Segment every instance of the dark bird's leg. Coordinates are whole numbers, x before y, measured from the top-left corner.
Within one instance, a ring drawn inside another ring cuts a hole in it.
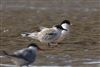
[[[55,43],[51,42],[53,43],[48,43],[48,47],[53,48],[59,46],[57,45],[59,44]]]
[[[54,47],[58,47],[58,43],[53,43]]]
[[[48,43],[48,47],[51,47],[51,45],[52,44]]]

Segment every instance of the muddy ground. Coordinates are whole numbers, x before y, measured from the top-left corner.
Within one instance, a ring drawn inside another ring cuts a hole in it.
[[[53,0],[31,0],[27,1],[19,0],[18,1],[14,0],[8,0],[10,1],[5,0],[1,0],[0,15],[0,55],[2,55],[2,50],[6,50],[7,52],[11,53],[15,51],[25,47],[29,44],[33,42],[37,43],[41,48],[45,48],[49,50],[43,52],[39,52],[39,56],[38,56],[36,61],[34,64],[34,65],[38,65],[57,66],[65,66],[69,65],[73,67],[100,67],[100,63],[88,64],[88,62],[100,62],[100,0],[85,0],[87,1],[81,0],[57,0],[59,1]],[[53,25],[61,23],[64,19],[66,19],[70,20],[72,24],[71,29],[70,36],[65,39],[62,43],[63,44],[59,44],[59,47],[55,48],[48,48],[47,44],[43,43],[40,43],[39,41],[31,39],[32,38],[22,38],[20,34],[24,32],[30,32],[39,30],[39,28],[37,27],[41,26],[52,27]],[[1,58],[0,64],[1,63],[5,63],[14,64],[8,60],[5,60],[5,58]]]

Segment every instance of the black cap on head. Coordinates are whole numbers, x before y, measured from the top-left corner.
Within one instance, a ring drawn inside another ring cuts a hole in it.
[[[27,46],[28,47],[32,46],[35,47],[39,47],[34,43],[32,43]]]
[[[65,29],[60,25],[55,25],[55,27],[62,30],[67,30]]]
[[[62,21],[61,25],[62,24],[66,23],[70,25],[71,24],[69,20],[66,20]]]
[[[28,47],[32,46],[37,48],[38,50],[42,50],[36,43],[32,43],[27,46]]]

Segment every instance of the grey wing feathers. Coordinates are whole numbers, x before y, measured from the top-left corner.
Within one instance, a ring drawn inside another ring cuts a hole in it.
[[[16,54],[19,58],[21,58],[27,61],[32,61],[36,56],[35,52],[31,51],[33,50],[26,49],[22,52],[24,53],[20,53]]]
[[[46,35],[42,38],[46,40],[51,40],[56,37],[57,33],[53,32],[51,33],[46,33]]]
[[[52,35],[53,36],[57,35],[57,33],[48,33],[48,35]]]

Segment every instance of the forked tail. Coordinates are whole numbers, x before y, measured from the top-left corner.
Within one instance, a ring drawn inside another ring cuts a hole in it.
[[[22,33],[21,36],[24,37],[29,37],[35,39],[37,39],[37,33],[39,32],[35,32],[31,33],[25,32],[26,33]]]

